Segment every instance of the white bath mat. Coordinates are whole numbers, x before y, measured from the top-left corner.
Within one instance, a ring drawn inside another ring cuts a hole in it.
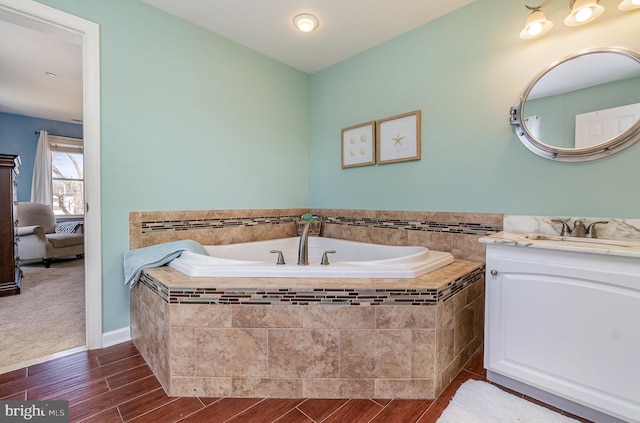
[[[548,409],[507,393],[488,383],[474,380],[470,380],[461,385],[449,404],[436,423],[535,423],[578,423],[578,421],[562,415]]]

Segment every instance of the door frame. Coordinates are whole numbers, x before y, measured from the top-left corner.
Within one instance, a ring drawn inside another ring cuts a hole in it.
[[[102,348],[102,266],[101,243],[100,150],[100,76],[99,25],[84,19],[33,1],[17,0],[0,0],[0,19],[9,22],[70,40],[82,44],[83,82],[83,122],[85,189],[85,279],[86,345],[88,349]]]

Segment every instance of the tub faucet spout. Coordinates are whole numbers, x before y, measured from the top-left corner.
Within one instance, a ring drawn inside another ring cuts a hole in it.
[[[299,242],[298,254],[298,258],[297,265],[309,265],[308,258],[308,244],[309,228],[312,220],[305,221],[300,235]]]

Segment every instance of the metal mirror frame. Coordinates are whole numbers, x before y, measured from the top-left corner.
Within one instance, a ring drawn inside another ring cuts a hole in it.
[[[510,109],[510,122],[521,142],[532,152],[542,157],[553,160],[571,162],[578,162],[594,160],[605,157],[629,147],[640,140],[640,120],[626,131],[611,139],[591,147],[577,148],[564,148],[551,146],[543,142],[532,134],[523,121],[524,106],[529,95],[536,83],[545,75],[553,69],[568,61],[584,55],[598,53],[614,53],[621,54],[636,60],[640,66],[640,53],[621,47],[604,47],[587,49],[567,56],[552,63],[536,75],[528,84],[521,93],[517,104]]]

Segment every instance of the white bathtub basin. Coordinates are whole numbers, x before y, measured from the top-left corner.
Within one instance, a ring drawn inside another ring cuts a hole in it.
[[[170,262],[169,266],[189,276],[196,277],[293,277],[316,278],[416,278],[453,262],[454,258],[450,253],[430,250],[424,247],[414,246],[391,246],[350,241],[320,237],[309,237],[309,266],[297,265],[298,237],[281,239],[205,247],[211,256],[207,256],[187,251],[183,252],[180,257]],[[335,250],[336,254],[329,254],[330,265],[320,265],[322,253],[327,250]],[[282,250],[286,265],[276,265],[277,255],[269,252],[271,250]]]

